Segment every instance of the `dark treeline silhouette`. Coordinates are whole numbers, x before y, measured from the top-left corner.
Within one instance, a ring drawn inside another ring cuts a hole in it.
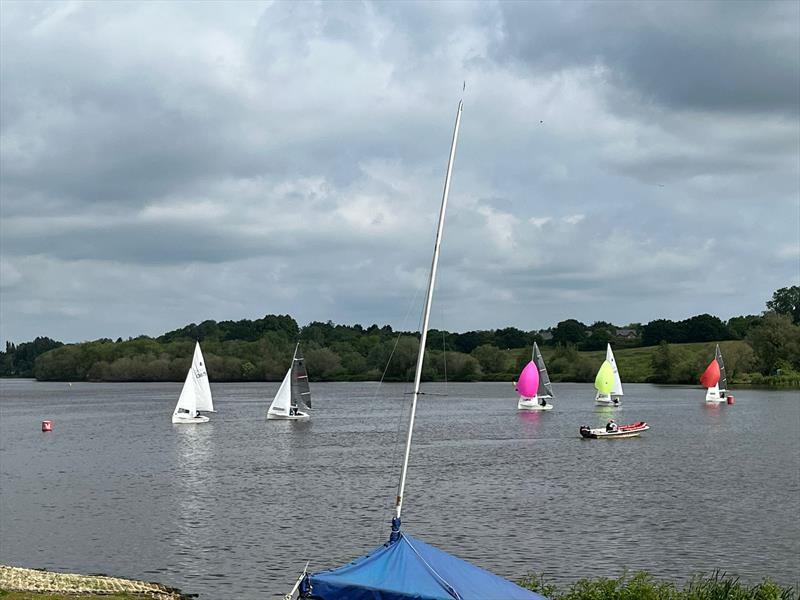
[[[418,332],[397,332],[390,326],[341,325],[330,322],[313,322],[301,328],[290,315],[267,315],[261,319],[217,322],[210,320],[176,329],[155,338],[144,336],[122,340],[103,339],[67,345],[45,337],[16,345],[9,342],[0,354],[0,377],[35,377],[42,380],[135,381],[181,381],[185,376],[196,340],[201,342],[210,375],[217,381],[238,381],[281,380],[287,368],[296,342],[302,343],[310,376],[314,380],[378,380],[384,375],[388,381],[407,381],[413,372],[419,343]],[[532,344],[536,340],[544,351],[554,381],[591,381],[597,368],[596,359],[578,351],[602,351],[609,342],[618,350],[655,345],[646,372],[640,368],[630,380],[685,384],[695,380],[706,355],[693,355],[687,350],[678,355],[669,344],[739,340],[745,343],[729,347],[732,355],[739,357],[739,373],[756,372],[766,377],[800,371],[800,287],[777,289],[764,314],[735,317],[726,322],[705,313],[682,321],[659,319],[643,325],[634,323],[621,327],[601,321],[588,325],[570,318],[547,330],[525,331],[513,327],[460,333],[431,330],[423,377],[427,380],[449,379],[454,381],[505,380],[513,378],[530,358]],[[630,371],[637,370],[631,358]],[[624,364],[624,354],[617,358]]]

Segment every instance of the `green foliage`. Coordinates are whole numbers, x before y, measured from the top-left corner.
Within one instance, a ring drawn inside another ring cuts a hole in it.
[[[56,341],[46,337],[38,337],[31,342],[23,343],[16,345],[6,341],[6,350],[0,353],[0,376],[21,377],[32,377],[35,360],[38,356],[50,350],[63,346],[62,342]]]
[[[552,343],[558,345],[576,345],[583,342],[586,337],[587,326],[582,323],[574,319],[570,319],[559,322],[553,331]]]
[[[800,370],[800,326],[794,324],[788,315],[768,311],[764,316],[760,324],[749,331],[747,338],[753,349],[760,372],[764,375],[775,375],[779,369],[787,369]]]
[[[471,354],[478,362],[482,371],[486,373],[504,373],[509,362],[507,353],[502,351],[494,345],[484,344],[474,349]]]
[[[696,342],[726,340],[734,337],[726,324],[717,317],[707,314],[701,314],[679,322],[662,319],[652,321],[644,326],[642,332],[642,344],[646,346],[655,345],[663,341],[674,343],[689,343]]]
[[[332,322],[313,322],[301,328],[289,315],[265,315],[262,319],[217,322],[210,320],[171,331],[157,338],[102,339],[68,346],[45,337],[17,345],[7,343],[5,352],[0,352],[0,376],[32,376],[45,380],[134,381],[180,381],[185,377],[196,341],[201,341],[210,377],[216,381],[282,380],[298,339],[303,346],[311,380],[376,380],[407,381],[412,378],[419,345],[418,332],[396,332],[389,326],[338,325]],[[777,309],[760,316],[751,315],[732,318],[726,323],[706,313],[678,322],[660,319],[641,326],[637,323],[626,326],[642,336],[617,337],[617,326],[600,320],[588,327],[573,318],[561,322],[552,330],[553,338],[542,349],[553,381],[591,382],[604,358],[605,344],[612,343],[623,382],[694,383],[712,357],[716,340],[738,339],[720,342],[731,383],[750,383],[758,385],[800,385],[800,326],[793,324],[789,313],[796,309],[795,296],[798,286],[777,290],[768,305]],[[508,327],[497,330],[482,330],[456,333],[431,329],[423,372],[425,379],[513,381],[530,358],[532,341],[543,342],[537,333]]]
[[[766,303],[768,311],[772,311],[776,313],[789,316],[795,325],[800,325],[800,286],[792,286],[778,289],[774,292],[771,300]]]
[[[781,586],[767,578],[755,585],[744,584],[737,578],[724,575],[717,572],[709,576],[694,576],[683,588],[669,582],[657,581],[647,573],[639,572],[630,576],[626,574],[619,578],[582,579],[563,590],[545,582],[543,576],[529,575],[518,582],[520,586],[541,594],[552,600],[797,600],[797,593],[793,588]]]

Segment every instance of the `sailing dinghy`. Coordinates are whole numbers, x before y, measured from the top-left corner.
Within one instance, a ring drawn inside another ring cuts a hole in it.
[[[547,401],[553,398],[552,387],[544,360],[536,342],[534,341],[532,359],[526,366],[521,373],[517,383],[517,390],[520,395],[518,402],[518,410],[538,411],[551,410],[554,406]]]
[[[595,384],[597,391],[595,401],[595,405],[602,406],[617,407],[621,406],[620,396],[623,395],[622,385],[614,356],[610,344],[607,344],[606,358],[599,370],[596,377]]]
[[[719,344],[716,344],[715,357],[708,366],[700,378],[700,383],[707,388],[705,403],[711,405],[718,405],[719,403],[727,401],[728,404],[732,404],[734,399],[732,395],[727,394],[727,380],[724,362],[722,356]]]
[[[267,415],[267,420],[308,420],[311,415],[307,412],[311,407],[311,394],[303,356],[298,343],[295,349],[291,367],[287,372],[268,410]]]
[[[211,391],[203,357],[198,341],[194,351],[192,364],[188,372],[176,406],[172,416],[172,424],[181,424],[204,423],[209,421],[209,417],[201,414],[200,411],[207,412],[214,412]]]
[[[545,600],[543,596],[524,589],[506,580],[435,548],[401,531],[401,515],[417,402],[420,392],[420,384],[433,294],[452,169],[462,111],[461,101],[458,107],[427,290],[405,450],[389,540],[383,545],[366,555],[342,567],[316,573],[303,573],[288,598],[299,589],[301,599],[307,600],[466,600]]]

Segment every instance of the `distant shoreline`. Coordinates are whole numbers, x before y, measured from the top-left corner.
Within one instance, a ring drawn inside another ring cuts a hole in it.
[[[99,380],[39,380],[34,377],[0,376],[0,381],[26,381],[44,383],[57,383],[70,384],[74,383],[103,384],[134,384],[138,383],[157,384],[171,383],[180,384],[184,380],[164,380],[160,381],[138,380],[115,381]],[[756,389],[771,390],[794,389],[800,388],[800,381],[781,384],[773,384],[742,382],[733,382],[730,389],[734,392],[738,389]],[[703,390],[702,386],[688,383],[668,383],[641,381],[626,381],[624,385],[633,384],[647,384],[662,387],[670,387]],[[507,379],[486,379],[475,381],[451,381],[447,382],[443,380],[423,381],[423,383],[512,383],[514,378]],[[255,384],[264,383],[269,384],[280,383],[280,380],[247,381],[237,380],[212,380],[211,384]],[[341,384],[354,383],[380,383],[376,380],[343,380],[332,379],[328,380],[312,380],[311,384],[328,383],[337,383]],[[587,384],[592,382],[580,381],[553,381],[554,385],[565,384]],[[386,380],[382,383],[411,383],[406,381]]]

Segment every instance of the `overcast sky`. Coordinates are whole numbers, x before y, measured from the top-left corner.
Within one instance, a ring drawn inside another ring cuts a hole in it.
[[[189,323],[289,313],[302,324],[317,320],[417,328],[455,113],[465,79],[464,110],[431,325],[452,330],[513,326],[537,330],[567,318],[623,324],[709,313],[724,317],[760,312],[776,287],[800,284],[800,2],[754,2],[306,3],[5,2],[0,7],[0,145],[2,168],[0,251],[0,340],[25,341],[42,334],[66,341],[160,333]]]

